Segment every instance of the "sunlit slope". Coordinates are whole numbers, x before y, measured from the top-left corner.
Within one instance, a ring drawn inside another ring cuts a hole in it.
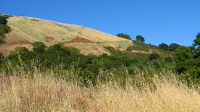
[[[102,32],[97,30],[82,26],[69,24],[65,24],[47,20],[29,17],[21,16],[13,16],[8,19],[8,24],[11,28],[12,31],[8,34],[6,36],[5,41],[6,39],[6,44],[1,46],[0,47],[5,49],[0,49],[0,52],[7,54],[11,51],[13,51],[16,47],[21,46],[31,48],[31,44],[36,41],[44,42],[47,46],[59,43],[61,43],[66,46],[72,46],[77,48],[81,50],[82,53],[87,54],[97,54],[108,53],[104,48],[103,46],[107,46],[108,45],[114,47],[119,47],[123,49],[131,45],[133,43],[129,40],[124,39],[113,35]],[[78,37],[80,37],[89,41],[90,41],[90,43],[86,43],[81,41],[72,42],[74,43],[69,42]]]

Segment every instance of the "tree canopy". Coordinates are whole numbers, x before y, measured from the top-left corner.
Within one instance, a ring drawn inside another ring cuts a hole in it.
[[[7,24],[8,21],[7,20],[8,17],[6,16],[0,16],[0,24]]]
[[[187,46],[182,46],[178,47],[175,51],[176,51],[175,56],[176,69],[178,73],[180,73],[189,72],[187,80],[189,81],[192,80],[194,82],[198,83],[200,79],[200,33],[198,33],[196,37],[196,39],[194,39],[194,41],[193,46],[185,47]]]
[[[136,38],[137,41],[144,43],[145,41],[144,37],[140,36],[142,35],[137,35]]]
[[[167,44],[163,43],[161,43],[160,45],[159,43],[159,48],[163,50],[169,50],[169,46]]]
[[[117,34],[116,36],[127,39],[131,40],[131,39],[130,35],[121,33]]]
[[[179,46],[180,48],[180,45],[176,43],[171,43],[169,46],[169,50],[171,51],[175,51]]]
[[[194,41],[193,45],[193,49],[195,57],[200,57],[200,34],[199,32],[196,36],[196,40],[195,38],[194,40],[193,43]]]

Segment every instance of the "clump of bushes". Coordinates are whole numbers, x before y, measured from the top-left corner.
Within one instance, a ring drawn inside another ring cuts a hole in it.
[[[10,28],[7,24],[8,20],[7,22],[7,18],[10,16],[4,15],[0,15],[0,45],[5,43],[3,39],[1,38],[5,38],[5,34],[9,32],[10,32]]]
[[[0,45],[5,43],[4,40],[0,38]]]
[[[156,53],[151,53],[153,54],[149,55],[149,60],[154,60],[160,57],[160,55]]]

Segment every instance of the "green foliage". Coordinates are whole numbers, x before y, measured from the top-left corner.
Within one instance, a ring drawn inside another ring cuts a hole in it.
[[[154,60],[160,57],[160,55],[156,53],[153,53],[149,55],[149,60]]]
[[[135,41],[133,39],[132,43],[133,41],[133,46],[126,47],[128,48],[125,50],[130,51],[134,50],[145,51],[149,51],[151,49],[158,49],[158,47],[154,45],[142,43],[137,41]]]
[[[199,83],[200,77],[200,56],[199,58],[200,54],[200,52],[199,48],[200,50],[199,44],[200,46],[200,33],[198,33],[195,40],[194,41],[193,46],[188,47],[182,46],[177,48],[176,50],[175,59],[176,65],[176,69],[178,73],[186,73],[184,74],[189,73],[186,75],[180,75],[180,77],[186,80],[188,84],[193,83]]]
[[[144,37],[140,36],[142,35],[137,35],[136,38],[136,40],[142,43],[146,42],[145,41]]]
[[[177,62],[184,62],[189,59],[193,59],[192,48],[193,47],[189,47],[181,46],[180,47],[176,49],[176,51],[175,58]]]
[[[43,53],[44,53],[46,46],[44,43],[40,42],[35,42],[31,45],[33,46],[33,51],[36,53],[40,53],[38,54]]]
[[[193,45],[196,46],[200,46],[200,34],[199,32],[196,36],[196,40],[195,38],[194,41]]]
[[[4,37],[5,32],[6,33],[9,33],[10,31],[10,27],[6,25],[0,24],[0,37]]]
[[[116,36],[127,39],[131,40],[131,39],[130,35],[124,34],[122,33],[117,34]]]
[[[169,50],[169,46],[167,44],[163,43],[161,43],[160,45],[159,43],[159,48],[163,50]]]
[[[174,62],[173,61],[172,57],[168,56],[170,57],[165,57],[165,62],[170,63]]]
[[[10,28],[7,24],[7,18],[9,17],[5,16],[0,16],[0,37],[4,37],[4,34],[10,32]]]
[[[4,16],[0,16],[0,24],[7,24],[8,21],[7,20],[8,17],[3,15]]]
[[[0,38],[0,45],[5,43],[4,40]]]
[[[194,39],[193,48],[194,53],[195,57],[200,57],[200,34],[199,32],[196,36],[196,39]]]
[[[0,53],[0,63],[1,65],[4,59],[4,57],[2,53]]]
[[[15,50],[16,53],[20,53],[24,52],[29,51],[26,47],[16,47]]]
[[[175,51],[179,46],[180,48],[180,45],[175,43],[171,43],[169,46],[169,50],[171,51]]]

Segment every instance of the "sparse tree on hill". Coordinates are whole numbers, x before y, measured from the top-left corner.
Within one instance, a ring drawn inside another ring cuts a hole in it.
[[[136,40],[142,43],[146,42],[145,41],[144,37],[140,36],[142,35],[137,35],[136,38]]]
[[[131,39],[130,35],[124,34],[122,33],[117,34],[116,36],[127,39],[131,40]]]

